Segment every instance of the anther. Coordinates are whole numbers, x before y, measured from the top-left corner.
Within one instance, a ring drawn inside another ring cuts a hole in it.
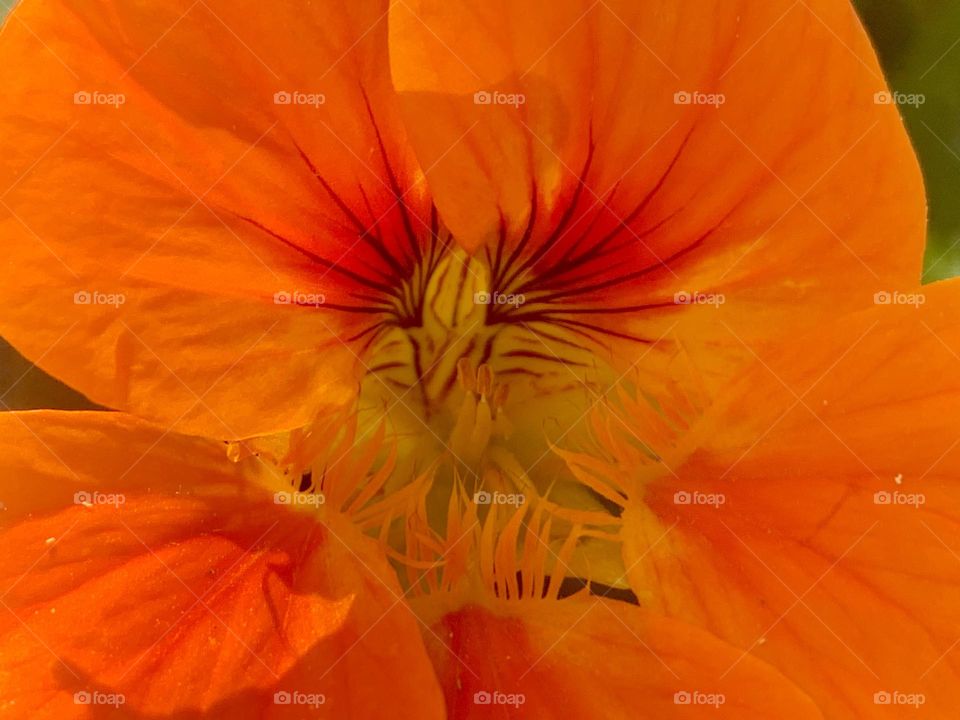
[[[477,393],[485,398],[490,397],[494,382],[494,376],[492,368],[487,363],[480,365],[477,371]]]
[[[457,363],[457,370],[458,382],[461,387],[468,392],[474,392],[476,388],[477,371],[474,368],[472,361],[467,357],[461,357]]]

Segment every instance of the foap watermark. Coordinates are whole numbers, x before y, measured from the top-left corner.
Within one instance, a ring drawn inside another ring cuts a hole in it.
[[[74,693],[73,700],[75,705],[85,705],[108,706],[116,708],[126,703],[125,695],[121,693],[106,693],[98,691],[78,691]]]
[[[873,698],[874,705],[886,705],[911,706],[917,709],[927,701],[923,693],[908,693],[896,691],[878,691],[874,693]]]
[[[475,705],[508,705],[517,708],[526,703],[526,698],[524,693],[505,693],[497,690],[491,691],[480,690],[474,693],[473,700]]]
[[[517,307],[522,306],[526,301],[524,294],[502,293],[497,291],[489,292],[482,291],[474,293],[474,303],[478,305],[492,305]]]
[[[726,296],[720,293],[712,293],[679,291],[674,294],[674,304],[679,305],[711,305],[717,308],[726,303]]]
[[[475,105],[503,105],[517,107],[525,104],[526,98],[524,94],[520,93],[507,93],[499,91],[489,91],[481,90],[474,93],[473,100]]]
[[[906,105],[916,108],[926,103],[926,95],[918,93],[904,93],[896,91],[892,92],[888,91],[879,91],[874,94],[874,103],[877,105],[895,105],[899,106]]]
[[[881,305],[912,306],[918,308],[926,303],[926,296],[922,293],[906,293],[898,291],[879,291],[874,294],[874,304]]]
[[[110,93],[99,91],[76,91],[73,96],[73,102],[75,105],[94,106],[111,106],[118,109],[121,105],[126,104],[126,96],[122,93]]]
[[[726,500],[725,495],[721,493],[706,493],[698,491],[685,491],[681,490],[676,492],[673,500],[675,505],[686,505],[709,506],[717,508],[725,504]]]
[[[473,497],[474,503],[478,505],[506,505],[518,507],[526,502],[525,494],[517,493],[513,494],[496,491],[491,492],[487,491],[476,491]]]
[[[310,292],[306,292],[298,290],[288,291],[281,290],[274,293],[273,299],[275,304],[280,305],[292,305],[318,307],[326,303],[326,296],[322,293]]]
[[[309,506],[319,506],[325,504],[325,496],[321,493],[293,492],[283,491],[279,491],[274,494],[274,503],[278,505]]]
[[[726,96],[721,93],[706,93],[698,91],[679,91],[674,94],[674,105],[680,105],[703,106],[710,106],[718,108],[726,103]]]
[[[324,694],[318,693],[306,693],[298,691],[286,691],[282,690],[274,693],[273,701],[275,705],[292,705],[313,707],[315,709],[326,703],[326,698]]]
[[[688,691],[682,689],[674,694],[673,701],[675,705],[683,705],[710,706],[717,708],[725,704],[726,700],[724,693],[709,693],[697,690]]]
[[[318,108],[326,103],[326,98],[324,94],[320,93],[311,93],[299,91],[281,91],[274,92],[273,99],[274,105],[284,105],[307,106]]]
[[[122,293],[107,293],[94,290],[94,291],[79,290],[74,293],[73,298],[74,305],[95,305],[100,306],[105,305],[117,308],[126,303],[126,296]]]
[[[901,506],[908,506],[918,508],[926,503],[926,496],[922,493],[907,493],[898,490],[894,491],[878,491],[874,493],[873,502],[876,505]]]
[[[86,507],[92,507],[98,505],[111,505],[117,508],[126,503],[125,495],[121,493],[106,493],[94,491],[78,491],[74,493],[74,503],[78,505],[82,505]]]

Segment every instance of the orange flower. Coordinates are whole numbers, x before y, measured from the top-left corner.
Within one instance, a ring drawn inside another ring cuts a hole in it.
[[[673,672],[705,688],[740,652],[699,629],[620,602],[582,596],[557,602],[554,583],[546,599],[495,596],[477,574],[457,592],[469,592],[470,604],[447,614],[458,594],[432,584],[429,564],[409,570],[422,580],[402,589],[376,542],[359,531],[387,510],[354,489],[373,456],[358,456],[336,467],[311,494],[289,494],[254,457],[232,465],[216,443],[167,434],[125,416],[102,413],[2,414],[5,476],[19,480],[6,483],[2,541],[19,552],[3,554],[4,613],[0,618],[3,709],[8,717],[85,717],[86,704],[118,705],[133,718],[202,711],[209,717],[304,717],[304,703],[331,717],[444,717],[444,692],[453,718],[488,710],[474,703],[474,692],[503,693],[532,717],[551,717],[561,706],[586,709],[605,702],[611,717],[633,716],[631,707],[671,705]],[[732,681],[720,684],[738,706],[771,713],[778,702],[801,708],[813,706],[774,669],[747,657]],[[471,524],[445,550],[450,558],[473,546]],[[616,653],[618,670],[606,669],[603,658]],[[367,477],[375,486],[384,479],[376,471]],[[576,679],[582,663],[591,674]]]
[[[314,3],[169,2],[165,4],[25,1],[7,19],[0,45],[0,84],[6,97],[0,158],[0,222],[13,272],[4,281],[0,333],[40,366],[100,403],[210,436],[240,438],[304,426],[321,405],[349,403],[370,368],[407,366],[386,379],[395,392],[419,381],[414,365],[448,383],[458,353],[551,386],[566,385],[582,363],[610,366],[592,385],[599,392],[636,362],[654,385],[671,376],[677,354],[688,355],[708,384],[721,383],[749,356],[731,335],[760,343],[871,303],[874,291],[908,289],[919,276],[925,221],[920,173],[895,108],[874,102],[884,86],[873,51],[848,2],[838,0],[738,4],[567,2],[478,3],[475,8],[437,2]],[[476,309],[473,294],[485,293],[505,304]],[[725,299],[723,318],[697,300]]]
[[[129,716],[471,717],[509,708],[524,717],[671,717],[700,706],[730,717],[872,717],[882,704],[919,704],[940,717],[956,706],[954,517],[951,373],[958,342],[956,288],[917,289],[924,226],[921,178],[896,110],[875,97],[885,89],[870,44],[847,1],[750,3],[482,2],[468,7],[434,0],[263,5],[200,0],[196,3],[23,2],[0,34],[0,84],[8,96],[0,168],[0,222],[16,272],[4,286],[0,331],[38,364],[117,412],[3,414],[3,546],[24,549],[0,560],[0,702],[11,717],[91,716],[108,705]],[[936,387],[915,368],[941,369]]]
[[[6,612],[0,619],[4,709],[12,717],[68,717],[86,710],[82,703],[122,703],[133,718],[203,711],[205,717],[305,716],[304,703],[331,717],[456,717],[486,716],[488,702],[514,705],[523,717],[684,717],[689,703],[717,705],[727,717],[873,717],[884,703],[921,704],[932,717],[946,717],[957,704],[956,618],[960,594],[960,562],[955,555],[957,442],[950,418],[960,390],[953,378],[960,353],[957,287],[951,282],[927,289],[924,307],[882,307],[786,343],[757,362],[724,397],[701,413],[692,399],[677,396],[668,419],[645,400],[621,395],[629,426],[605,409],[592,413],[592,448],[558,452],[571,473],[607,503],[589,509],[536,494],[517,508],[477,504],[459,483],[446,497],[446,519],[436,521],[442,474],[439,464],[391,493],[399,456],[380,452],[383,432],[365,441],[331,417],[283,447],[272,439],[224,448],[217,442],[179,436],[118,413],[2,413],[5,488],[2,541],[10,549],[0,565]],[[297,458],[306,451],[323,473],[298,475]],[[933,388],[921,365],[942,379]]]

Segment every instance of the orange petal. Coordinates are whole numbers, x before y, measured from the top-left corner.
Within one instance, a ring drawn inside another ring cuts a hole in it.
[[[222,445],[165,433],[115,413],[0,413],[5,505],[0,533],[5,551],[0,562],[3,607],[0,620],[0,705],[10,717],[85,717],[104,708],[76,704],[75,692],[108,703],[123,695],[124,711],[138,716],[203,711],[207,717],[303,716],[302,702],[320,703],[319,716],[375,718],[385,704],[394,704],[400,717],[441,717],[442,700],[415,621],[406,607],[393,573],[373,543],[338,516],[322,521],[274,503],[265,489],[251,485],[242,465],[228,463]],[[275,693],[298,698],[289,706],[275,703]]]
[[[391,8],[391,67],[411,134],[444,221],[464,246],[515,258],[517,280],[505,273],[500,291],[526,295],[528,313],[539,303],[541,312],[654,339],[680,320],[677,337],[693,353],[708,347],[712,366],[729,340],[720,320],[749,337],[784,331],[786,318],[813,326],[836,313],[868,305],[874,291],[919,283],[926,208],[919,168],[896,109],[874,99],[885,88],[878,61],[848,0],[748,2],[591,2],[584,0],[470,3],[469,10],[441,0],[413,0]],[[722,311],[684,304],[684,298],[722,297]]]
[[[705,417],[688,441],[691,448],[700,448],[671,476],[650,486],[644,503],[624,512],[628,540],[625,558],[633,588],[648,606],[706,629],[776,667],[818,702],[827,717],[874,717],[878,702],[921,704],[931,717],[948,717],[960,703],[960,558],[955,540],[960,524],[958,417],[960,405],[960,285],[950,282],[924,288],[921,296],[894,295],[894,303],[853,317],[764,353]]]
[[[244,437],[306,424],[320,397],[335,402],[354,390],[356,357],[341,342],[369,325],[369,306],[391,302],[397,278],[410,275],[420,236],[430,237],[431,212],[404,139],[387,73],[385,2],[336,3],[174,2],[160,4],[26,0],[11,13],[0,36],[0,86],[6,99],[0,118],[0,222],[9,259],[19,270],[3,284],[4,315],[0,331],[25,354],[99,403],[170,422],[179,420],[184,431]],[[271,392],[268,399],[246,389],[254,379]]]
[[[526,718],[588,717],[621,718],[682,718],[700,710],[707,717],[750,718],[822,718],[811,701],[768,665],[749,657],[735,673],[720,679],[720,674],[741,652],[700,630],[633,606],[592,597],[556,601],[535,601],[499,606],[493,611],[472,605],[444,616],[436,623],[436,633],[443,641],[428,638],[428,647],[435,660],[446,692],[449,717],[463,718],[516,715]]]

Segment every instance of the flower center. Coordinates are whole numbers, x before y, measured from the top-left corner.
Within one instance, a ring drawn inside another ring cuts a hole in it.
[[[386,421],[400,442],[400,462],[412,469],[439,460],[446,474],[462,479],[469,490],[522,492],[531,482],[541,490],[559,478],[549,468],[550,445],[575,435],[585,415],[611,381],[610,370],[600,365],[590,347],[568,330],[541,320],[526,321],[537,300],[492,286],[490,267],[482,260],[452,249],[439,261],[430,277],[424,279],[424,292],[410,303],[416,310],[381,332],[370,344],[367,357],[372,358],[362,384],[360,406],[361,425]],[[410,298],[414,292],[407,286],[401,296]]]
[[[395,322],[385,325],[369,342],[363,357],[368,359],[356,418],[361,436],[383,425],[395,445],[390,474],[383,487],[385,497],[401,497],[427,475],[421,503],[396,513],[379,532],[400,561],[415,569],[406,581],[415,586],[422,569],[436,563],[450,567],[448,556],[462,536],[449,534],[452,526],[466,532],[471,521],[483,530],[483,547],[521,530],[529,535],[527,541],[497,551],[536,558],[547,567],[539,575],[573,580],[575,590],[593,582],[624,586],[619,544],[609,526],[617,524],[619,509],[581,480],[557,448],[589,444],[592,411],[616,380],[611,369],[598,360],[596,347],[568,328],[543,318],[536,296],[526,297],[497,284],[488,261],[453,248],[438,261],[429,277],[415,278],[400,291]],[[518,582],[490,561],[486,570],[487,584],[503,594],[506,584]],[[436,546],[411,550],[411,536],[436,538]],[[546,592],[543,586],[528,585],[526,593]],[[407,514],[405,527],[395,517]]]
[[[560,596],[585,588],[620,591],[627,586],[618,531],[626,497],[617,475],[623,470],[607,459],[578,466],[580,459],[597,457],[598,437],[596,406],[619,402],[625,384],[603,360],[600,346],[584,329],[587,323],[560,320],[549,296],[520,290],[530,286],[529,269],[491,260],[490,253],[469,254],[451,244],[438,253],[425,254],[380,302],[385,308],[371,327],[358,336],[355,350],[365,369],[357,405],[343,416],[318,418],[316,425],[291,434],[288,447],[275,452],[263,441],[252,449],[278,469],[273,481],[286,502],[313,513],[343,512],[380,542],[405,586],[415,595],[440,589],[474,596],[477,584],[501,598]],[[612,472],[597,478],[603,464]]]

